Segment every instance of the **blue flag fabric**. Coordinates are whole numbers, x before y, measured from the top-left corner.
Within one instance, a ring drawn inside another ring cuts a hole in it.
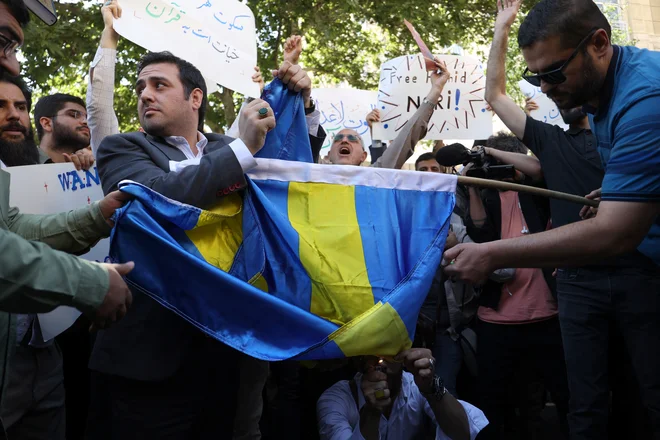
[[[270,105],[274,112],[276,120],[276,128],[268,133],[264,147],[254,157],[306,162],[312,163],[312,154],[306,122],[303,99],[300,93],[295,93],[288,90],[278,78],[264,87],[263,97]]]
[[[365,354],[394,355],[411,345],[418,313],[440,262],[454,201],[456,176],[344,166],[333,166],[260,158],[257,167],[248,173],[248,187],[242,197],[236,193],[225,198],[214,209],[206,210],[172,201],[139,184],[124,182],[121,189],[136,196],[120,212],[111,239],[111,257],[118,261],[135,260],[136,266],[127,281],[207,334],[247,354],[265,360],[304,359],[331,359]],[[264,151],[277,157],[304,159],[303,148],[309,149],[309,143],[300,141],[307,133],[302,105],[298,98],[276,83],[269,87],[277,98],[269,102],[280,118],[290,118],[292,127],[286,127],[282,119],[278,119],[279,130],[269,134]]]

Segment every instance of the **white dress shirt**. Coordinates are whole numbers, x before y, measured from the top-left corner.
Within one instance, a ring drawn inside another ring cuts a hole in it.
[[[197,134],[197,154],[194,154],[189,144],[185,138],[180,136],[173,136],[164,138],[166,142],[180,150],[186,156],[186,160],[180,161],[169,161],[170,172],[178,172],[188,166],[195,166],[199,165],[205,149],[208,143],[208,139],[199,131]],[[257,165],[257,163],[252,154],[242,140],[237,138],[229,144],[244,172],[246,172]]]
[[[414,381],[413,375],[407,372],[403,372],[401,391],[394,402],[390,417],[381,416],[379,427],[379,439],[384,440],[412,440],[418,438],[426,417],[430,418],[436,426],[436,440],[451,440],[436,424],[433,412],[425,397],[421,394]],[[317,404],[317,414],[319,425],[320,440],[365,440],[360,431],[360,423],[359,410],[356,404],[348,381],[340,381],[324,392]],[[466,402],[459,401],[465,410],[467,415],[470,432],[470,438],[474,440],[479,432],[487,425],[488,421],[482,411]],[[365,404],[365,399],[361,389],[362,374],[358,373],[355,377],[357,386],[359,405],[360,410]]]
[[[115,68],[117,50],[99,47],[91,64],[86,99],[86,108],[88,115],[88,124],[91,136],[90,142],[93,154],[96,158],[98,148],[101,142],[105,137],[119,133],[118,121],[114,109]]]

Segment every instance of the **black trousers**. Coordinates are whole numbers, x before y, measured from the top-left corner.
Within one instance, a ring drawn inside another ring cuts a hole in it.
[[[239,384],[239,370],[238,353],[230,347],[200,334],[201,340],[181,367],[173,376],[161,381],[139,381],[92,371],[92,394],[86,433],[86,439],[93,440],[203,440],[210,439],[223,440],[232,439],[236,408],[236,401]]]
[[[610,330],[614,324],[621,334],[640,390],[640,394],[653,432],[652,437],[646,435],[642,438],[660,439],[660,340],[660,271],[634,268],[620,268],[615,271],[580,269],[558,270],[557,287],[561,327],[566,356],[569,384],[571,392],[569,422],[572,440],[603,439],[608,439],[609,387],[608,352],[611,340]],[[641,423],[630,421],[631,426],[626,437],[631,439],[639,438],[633,434]],[[626,362],[621,355],[621,365]],[[638,405],[637,401],[630,405]]]
[[[558,318],[535,323],[516,325],[494,324],[478,320],[476,328],[478,339],[477,359],[478,365],[478,406],[485,414],[490,423],[479,435],[479,440],[505,439],[503,428],[508,414],[506,410],[512,408],[511,395],[518,375],[522,368],[533,368],[542,379],[545,388],[549,391],[556,406],[562,432],[566,437],[568,433],[566,418],[568,410],[568,391],[565,365]]]

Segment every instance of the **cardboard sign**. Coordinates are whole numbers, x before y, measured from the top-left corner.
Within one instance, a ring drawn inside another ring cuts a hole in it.
[[[467,56],[443,55],[437,57],[446,64],[451,76],[444,88],[440,99],[431,118],[426,139],[485,139],[492,135],[492,115],[486,109],[487,104],[484,98],[485,88],[485,77],[482,65],[477,59]],[[381,113],[381,122],[374,125],[373,137],[382,140],[392,140],[420,106],[431,89],[431,72],[426,71],[423,55],[403,56],[384,63],[381,69],[378,97],[378,107]]]
[[[15,167],[5,168],[11,175],[10,198],[10,206],[17,206],[23,214],[49,214],[63,212],[86,206],[104,197],[97,169],[93,167],[90,171],[76,171],[73,164],[51,164]],[[81,313],[74,308],[62,306],[49,313],[37,315],[45,342],[50,340],[71,326]],[[102,262],[106,261],[109,250],[109,239],[103,239],[82,258],[94,261]]]
[[[377,92],[353,89],[335,88],[313,89],[313,95],[316,101],[317,109],[322,113],[320,122],[327,134],[321,153],[322,156],[328,154],[334,135],[339,131],[346,128],[356,130],[364,140],[367,151],[372,142],[370,130],[366,120],[367,114],[376,107]]]
[[[542,92],[540,87],[536,87],[524,80],[520,80],[519,86],[524,95],[528,98],[532,100],[538,105],[539,109],[530,112],[530,116],[534,119],[539,121],[558,126],[565,130],[569,128],[567,124],[565,124],[555,103]]]
[[[196,66],[210,83],[208,88],[214,91],[216,83],[245,95],[256,98],[260,96],[259,85],[251,80],[257,61],[257,42],[255,21],[254,16],[248,6],[236,0],[121,0],[122,17],[114,22],[114,28],[121,35],[131,41],[153,52],[168,51]]]

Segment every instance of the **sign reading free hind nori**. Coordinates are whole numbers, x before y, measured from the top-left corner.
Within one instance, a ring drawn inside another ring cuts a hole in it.
[[[475,58],[468,56],[442,55],[437,57],[446,63],[450,76],[429,122],[426,139],[485,139],[492,135],[492,115],[486,108],[487,104],[484,98],[485,88],[485,77],[482,64]],[[381,68],[377,107],[381,113],[381,123],[375,124],[373,136],[378,139],[387,140],[394,139],[418,108],[431,89],[431,72],[427,72],[423,55],[402,56],[384,63]]]

